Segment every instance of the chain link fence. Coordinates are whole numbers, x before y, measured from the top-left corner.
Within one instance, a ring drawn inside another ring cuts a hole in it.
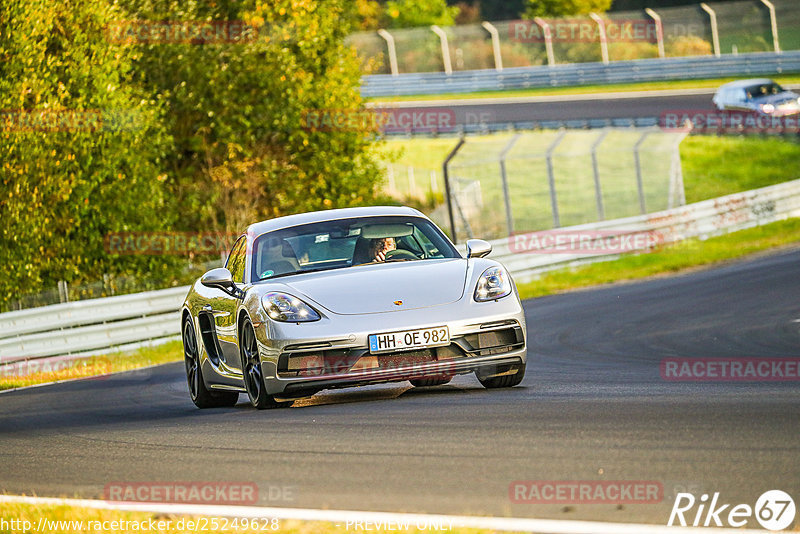
[[[359,32],[348,37],[348,41],[358,52],[367,73],[392,74],[392,46],[396,60],[396,73],[440,72],[533,66],[538,65],[611,61],[665,57],[677,57],[800,49],[800,12],[796,0],[740,0],[732,2],[708,4],[710,12],[702,7],[706,4],[606,13],[598,19],[586,16],[558,19],[488,22],[441,28],[446,41],[430,27],[403,29],[377,32]],[[601,43],[604,39],[607,45],[604,51]]]
[[[607,128],[592,130],[546,130],[467,137],[449,164],[450,204],[455,233],[451,226],[441,162],[438,169],[391,164],[386,166],[385,192],[404,200],[417,199],[422,203],[435,202],[435,207],[428,212],[432,219],[462,242],[469,238],[497,239],[511,235],[631,216],[668,209],[685,203],[679,146],[686,133],[669,132],[656,128]]]

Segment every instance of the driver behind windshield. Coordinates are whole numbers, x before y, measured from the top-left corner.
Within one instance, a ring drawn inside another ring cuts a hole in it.
[[[371,240],[369,256],[373,262],[384,262],[386,259],[386,254],[391,251],[396,250],[396,243],[394,238],[390,237],[386,238],[380,238]]]

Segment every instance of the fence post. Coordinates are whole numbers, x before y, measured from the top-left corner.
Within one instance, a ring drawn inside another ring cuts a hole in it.
[[[688,134],[688,132],[682,132],[674,142],[672,152],[670,166],[670,189],[668,203],[668,208],[675,208],[676,200],[679,207],[685,205],[685,194],[679,148],[682,141]]]
[[[415,175],[413,166],[407,166],[407,174],[409,189],[409,195],[413,197],[416,193],[416,186]]]
[[[494,25],[487,21],[483,21],[480,25],[490,33],[492,41],[495,66],[496,71],[502,71],[503,69],[502,59],[499,35],[498,31]]]
[[[59,298],[61,303],[69,302],[68,286],[66,281],[60,280],[58,283]]]
[[[646,206],[644,192],[639,150],[641,145],[650,133],[650,131],[645,131],[635,144],[633,149],[634,155],[636,175],[640,209],[641,214],[646,214]]]
[[[390,71],[393,76],[398,76],[399,72],[394,38],[387,30],[383,29],[379,29],[377,32],[379,36],[383,38],[386,42],[388,51],[390,66]]]
[[[609,61],[608,46],[607,37],[605,29],[605,22],[600,16],[593,12],[589,15],[598,25],[601,50],[602,60],[605,65],[609,65]]]
[[[599,220],[605,220],[604,208],[602,194],[599,172],[599,167],[597,157],[597,149],[608,134],[610,130],[604,129],[597,138],[591,145],[591,155],[594,179],[597,211]]]
[[[450,162],[455,156],[465,142],[465,137],[462,135],[456,145],[446,157],[443,163],[443,176],[445,188],[445,194],[447,203],[449,220],[452,236],[453,243],[457,243],[457,236],[455,224],[455,220],[452,207],[451,189],[450,184],[448,166]]]
[[[430,184],[431,192],[434,193],[438,191],[438,187],[436,177],[436,171],[431,169],[430,174]]]
[[[546,151],[546,161],[550,194],[552,214],[555,229],[556,228],[560,227],[560,218],[558,209],[557,196],[555,186],[554,171],[552,159],[552,155],[557,146],[559,145],[567,131],[562,129]]]
[[[654,20],[656,27],[656,33],[658,52],[660,58],[664,58],[665,56],[664,38],[662,21],[660,16],[651,8],[645,8],[645,12]]]
[[[721,57],[718,31],[717,20],[715,11],[711,8],[705,3],[700,3],[700,7],[709,15],[710,21],[710,25],[712,36],[712,40],[715,57]]]
[[[446,33],[442,28],[437,25],[431,25],[431,30],[440,38],[444,69],[446,74],[452,74],[452,68],[449,48],[448,41]]]
[[[513,217],[510,198],[510,192],[507,177],[506,164],[506,157],[509,151],[511,150],[522,134],[517,133],[500,152],[499,160],[503,192],[505,205],[507,228],[508,235],[513,235],[514,229]]]
[[[535,17],[534,22],[541,27],[543,32],[545,43],[546,53],[548,61],[548,66],[552,66],[555,65],[555,60],[553,51],[552,40],[552,36],[550,26],[545,20],[540,17]]]
[[[394,178],[394,167],[392,163],[387,164],[387,171],[388,183],[389,189],[393,192],[397,192]]]
[[[774,52],[779,53],[781,52],[779,44],[778,31],[777,25],[776,14],[774,6],[772,2],[768,0],[761,0],[762,3],[768,8],[770,16],[771,32],[772,32]]]

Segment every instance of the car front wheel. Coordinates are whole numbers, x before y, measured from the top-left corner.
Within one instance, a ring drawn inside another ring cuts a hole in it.
[[[481,384],[486,388],[490,389],[495,388],[499,388],[512,387],[520,384],[524,377],[526,368],[526,363],[504,366],[507,368],[492,367],[487,370],[476,369],[476,376]]]
[[[281,405],[271,396],[267,394],[263,377],[259,352],[254,329],[249,319],[245,319],[245,321],[241,328],[240,351],[244,384],[249,398],[252,405],[258,409],[263,409],[276,407]]]

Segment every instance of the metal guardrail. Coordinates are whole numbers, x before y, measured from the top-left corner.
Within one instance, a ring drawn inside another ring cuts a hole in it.
[[[180,333],[179,311],[189,286],[121,296],[80,301],[0,314],[0,365],[24,360],[71,354],[87,354],[142,342],[155,342],[173,338]],[[606,236],[656,232],[667,242],[694,237],[708,237],[800,215],[800,179],[794,181],[700,202],[650,214],[558,229],[559,232],[598,231]],[[576,265],[610,258],[619,254],[548,254],[520,253],[512,251],[508,238],[492,241],[494,251],[491,257],[504,263],[517,281],[526,282],[542,272],[569,265]]]
[[[606,64],[601,62],[509,68],[499,71],[488,69],[447,73],[420,73],[392,75],[366,75],[362,77],[361,95],[365,97],[378,97],[412,95],[459,93],[499,90],[568,86],[715,78],[739,76],[766,76],[796,72],[800,72],[800,51],[790,51],[781,53],[767,52],[732,55],[645,59],[613,62]]]
[[[189,289],[189,285],[168,289],[72,302],[9,312],[0,314],[0,364],[44,357],[94,352],[130,344],[168,339],[178,334],[180,325],[177,313]]]
[[[773,222],[800,215],[800,179],[784,183],[707,200],[663,211],[630,217],[556,229],[547,232],[566,234],[597,234],[597,239],[641,235],[656,236],[658,243],[672,243],[691,238],[706,238]],[[581,252],[548,254],[544,248],[539,252],[520,253],[512,250],[513,239],[526,237],[518,235],[508,238],[492,241],[493,249],[491,257],[503,263],[518,282],[527,282],[544,272],[569,266],[575,266],[619,257],[619,253],[602,254]]]

